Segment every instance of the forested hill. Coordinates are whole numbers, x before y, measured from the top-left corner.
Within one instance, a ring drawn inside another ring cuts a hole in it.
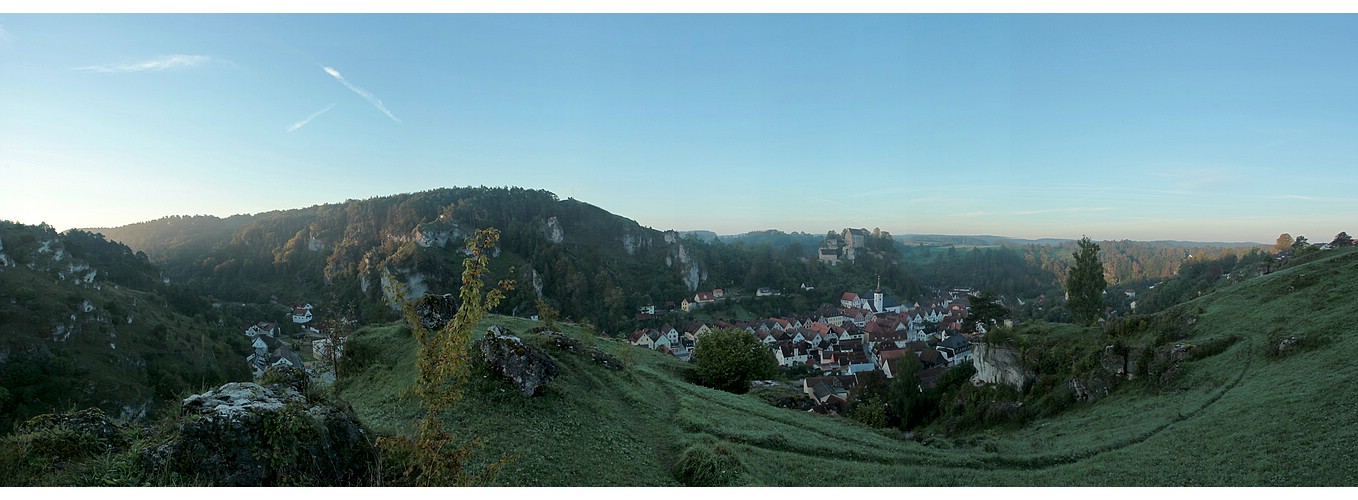
[[[234,320],[226,318],[206,300],[182,286],[163,284],[159,269],[126,246],[104,240],[99,235],[77,230],[58,233],[48,225],[30,226],[0,220],[0,433],[36,414],[97,405],[109,414],[125,419],[144,415],[200,386],[250,378],[241,354],[249,349]]]
[[[867,257],[829,267],[816,262],[817,248],[826,235],[769,230],[718,238],[708,232],[661,232],[574,199],[562,200],[549,191],[514,188],[449,188],[251,215],[172,217],[98,231],[148,255],[173,281],[218,299],[254,303],[305,301],[357,307],[368,322],[388,319],[382,277],[392,275],[414,292],[455,292],[464,236],[474,229],[492,227],[501,230],[501,253],[494,261],[495,279],[514,278],[519,285],[496,312],[509,315],[532,313],[540,297],[571,319],[590,322],[612,333],[636,326],[630,322],[638,307],[679,302],[695,292],[718,288],[799,290],[804,283],[817,289],[789,295],[754,313],[811,311],[846,290],[865,290],[879,282],[888,293],[907,300],[920,296],[926,288],[971,287],[1028,299],[1057,296],[1073,250],[1073,242],[1046,241],[1023,244],[997,237],[917,238],[895,243],[886,232]],[[1183,246],[1173,242],[1103,242],[1103,260],[1110,285],[1157,281],[1175,275],[1189,256],[1244,254],[1248,247]]]
[[[763,303],[784,313],[813,310],[823,302],[834,302],[845,288],[866,289],[880,276],[883,288],[906,297],[920,290],[912,274],[904,271],[898,250],[886,237],[853,262],[830,268],[814,260],[815,246],[788,247],[774,231],[764,239],[724,242],[707,234],[655,230],[575,199],[562,200],[548,191],[517,188],[450,188],[227,218],[205,216],[165,218],[117,228],[94,229],[148,255],[174,281],[221,300],[255,303],[305,301],[315,304],[354,305],[367,322],[391,319],[382,282],[385,275],[397,278],[413,293],[454,293],[461,270],[463,238],[476,228],[495,228],[501,231],[500,249],[493,260],[492,279],[514,278],[518,285],[495,312],[508,315],[531,314],[540,297],[568,318],[590,322],[610,333],[633,328],[638,307],[652,305],[661,308],[713,288],[738,288],[752,295],[757,288],[793,290],[808,282],[818,285],[816,291]]]
[[[385,315],[383,276],[392,275],[405,284],[411,293],[450,293],[456,291],[465,236],[478,227],[501,230],[500,253],[494,262],[495,279],[514,278],[519,286],[498,312],[510,314],[529,312],[541,295],[568,317],[602,323],[618,318],[631,318],[637,307],[651,302],[678,301],[707,281],[710,257],[697,250],[704,244],[652,229],[574,199],[561,200],[548,191],[513,188],[466,188],[442,189],[221,219],[214,217],[172,217],[116,228],[97,229],[109,237],[144,252],[174,280],[221,299],[256,303],[299,300],[356,305],[370,321]]]

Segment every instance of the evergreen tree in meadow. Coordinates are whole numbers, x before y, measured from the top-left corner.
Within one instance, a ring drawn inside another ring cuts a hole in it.
[[[1077,242],[1079,247],[1074,255],[1075,263],[1068,274],[1067,287],[1069,297],[1067,306],[1077,323],[1091,326],[1099,320],[1106,306],[1102,294],[1107,286],[1099,256],[1100,247],[1086,236]]]

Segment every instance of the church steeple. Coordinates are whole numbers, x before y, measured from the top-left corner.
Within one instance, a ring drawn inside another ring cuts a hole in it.
[[[880,275],[878,275],[877,287],[874,293],[873,299],[874,307],[874,312],[879,313],[884,312],[884,298],[881,292],[880,281]]]

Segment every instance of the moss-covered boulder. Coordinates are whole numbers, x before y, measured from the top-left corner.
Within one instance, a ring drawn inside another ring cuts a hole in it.
[[[29,420],[16,429],[15,436],[21,436],[27,439],[29,451],[37,455],[60,460],[90,456],[126,446],[128,441],[121,427],[110,419],[98,407],[73,412],[41,415]]]
[[[416,301],[415,312],[421,326],[431,332],[440,330],[455,317],[460,304],[458,298],[451,294],[436,295],[432,294],[426,294]]]
[[[499,326],[492,326],[479,342],[479,350],[484,361],[492,372],[513,383],[525,397],[530,397],[539,393],[540,388],[555,378],[559,370],[554,360],[543,351],[525,344],[519,337],[509,334]]]
[[[280,373],[272,384],[230,383],[208,392],[191,396],[182,401],[182,415],[172,439],[162,445],[146,449],[139,458],[139,464],[146,473],[155,475],[176,474],[231,486],[311,485],[315,486],[366,485],[377,458],[367,432],[349,406],[307,393],[295,377]]]

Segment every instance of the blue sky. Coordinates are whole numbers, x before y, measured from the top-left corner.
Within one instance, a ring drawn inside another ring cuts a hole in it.
[[[849,226],[913,233],[1271,242],[1281,231],[1326,241],[1358,219],[1358,36],[1358,16],[854,15],[0,15],[0,218],[63,228],[119,225],[171,215],[252,213],[450,186],[475,185],[540,188],[588,202],[657,229],[709,229],[725,234],[772,228],[817,233]]]

